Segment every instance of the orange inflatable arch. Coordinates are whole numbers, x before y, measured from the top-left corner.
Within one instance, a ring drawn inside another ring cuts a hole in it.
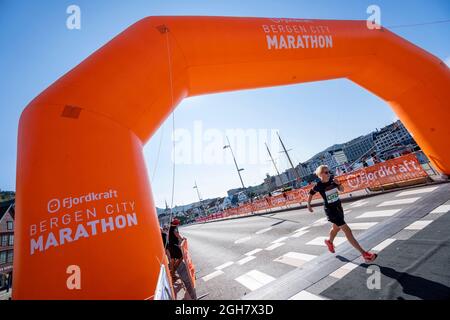
[[[143,146],[179,102],[186,97],[217,92],[274,86],[346,77],[388,102],[437,169],[450,175],[450,159],[448,113],[450,97],[450,73],[448,67],[439,59],[383,28],[370,30],[364,21],[354,21],[213,17],[179,17],[148,17],[132,25],[53,84],[32,101],[22,113],[19,126],[17,175],[16,226],[13,299],[152,299],[166,269],[166,262],[155,208],[142,150]]]

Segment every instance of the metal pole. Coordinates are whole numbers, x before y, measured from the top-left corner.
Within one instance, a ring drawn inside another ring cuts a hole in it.
[[[269,148],[267,144],[268,143],[265,143],[268,153],[274,166],[278,176],[280,175],[279,171],[273,158]]]
[[[205,209],[203,205],[203,201],[200,195],[199,189],[197,184],[195,180],[195,184],[193,188],[196,189],[197,194],[199,199],[200,205],[203,210],[203,215],[205,216],[206,214]]]
[[[300,180],[301,178],[294,166],[287,150],[286,149],[284,144],[278,132],[277,133],[278,137],[283,149],[283,153],[285,153],[290,164],[295,173],[297,179]]]
[[[236,169],[240,179],[241,184],[243,189],[245,189],[245,186],[242,177],[240,173],[243,169],[239,169],[237,162],[235,158],[234,153],[232,149],[231,145],[229,141],[228,136],[226,136],[226,137],[228,144],[225,148],[229,148],[231,151],[231,152]]]

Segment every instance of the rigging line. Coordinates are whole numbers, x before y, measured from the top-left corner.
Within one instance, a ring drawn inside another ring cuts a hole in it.
[[[176,172],[175,159],[175,141],[174,137],[175,127],[175,113],[173,108],[172,111],[172,153],[173,157],[172,158],[172,180],[171,195],[171,199],[169,219],[169,228],[172,221],[173,215],[174,196],[175,190],[175,176]],[[170,30],[165,26],[161,26],[159,30],[166,35],[166,43],[168,60],[169,82],[170,97],[171,99],[170,103],[172,108],[174,107],[173,79],[171,55],[171,50],[170,45],[169,34]],[[169,236],[167,234],[166,239],[164,246],[165,250],[168,245]]]
[[[153,171],[152,178],[152,183],[154,183],[155,178],[159,162],[160,157],[160,153],[163,139],[164,135],[164,126],[165,128],[164,124],[161,128],[160,140],[159,143],[156,160]]]
[[[174,107],[173,86],[173,78],[172,67],[171,56],[169,36],[169,32],[166,32],[167,45],[169,65],[169,71],[170,93],[171,97],[172,117],[172,152],[173,156],[172,161],[172,179],[171,202],[171,212],[173,207],[174,201],[175,183],[176,169],[175,171],[176,166],[175,157],[175,146],[176,146],[174,137],[175,129],[175,111]]]
[[[446,23],[449,23],[450,21],[450,19],[445,20],[435,21],[420,23],[413,24],[397,25],[387,26],[385,27],[391,29],[394,28],[402,28],[419,26],[430,25]]]

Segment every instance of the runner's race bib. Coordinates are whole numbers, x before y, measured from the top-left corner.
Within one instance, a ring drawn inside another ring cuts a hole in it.
[[[326,197],[328,204],[333,203],[339,200],[339,194],[337,188],[333,188],[333,189],[326,191],[325,192]]]

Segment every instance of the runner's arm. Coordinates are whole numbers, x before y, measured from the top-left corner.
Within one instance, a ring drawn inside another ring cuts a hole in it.
[[[311,193],[309,193],[307,201],[307,207],[310,212],[313,212],[313,210],[311,206],[311,203],[313,196]]]
[[[334,177],[333,182],[337,185],[337,189],[341,192],[345,191],[344,190],[344,188],[340,182],[335,178]]]

